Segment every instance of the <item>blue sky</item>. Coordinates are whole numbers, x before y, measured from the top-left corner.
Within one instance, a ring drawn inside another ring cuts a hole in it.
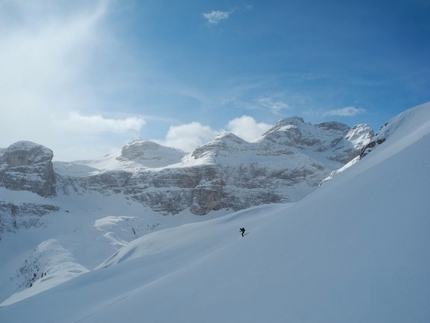
[[[430,100],[430,2],[426,0],[394,1],[298,0],[286,1],[172,1],[152,0],[132,1],[0,0],[0,83],[3,93],[0,97],[0,147],[4,148],[19,140],[31,140],[53,149],[56,160],[71,160],[98,157],[119,149],[133,139],[140,138],[189,151],[224,131],[233,132],[247,140],[253,140],[283,117],[297,115],[312,123],[335,120],[351,125],[367,122],[375,131],[392,117],[407,109]]]

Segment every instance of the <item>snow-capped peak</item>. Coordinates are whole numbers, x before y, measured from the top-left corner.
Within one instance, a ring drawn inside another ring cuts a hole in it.
[[[292,116],[294,117],[283,118],[278,121],[273,127],[261,135],[264,137],[270,133],[277,131],[284,131],[291,128],[297,127],[301,127],[305,123],[303,118],[296,116]]]
[[[116,157],[117,160],[124,161],[134,161],[144,166],[149,167],[154,167],[156,168],[163,167],[180,162],[186,153],[178,149],[167,147],[151,141],[136,140],[122,148],[120,156]]]
[[[28,165],[46,161],[51,161],[53,157],[53,151],[50,149],[42,145],[40,145],[30,141],[18,141],[10,146],[2,152],[2,158],[5,159],[8,164],[13,165]]]
[[[353,144],[355,148],[359,149],[363,147],[369,143],[373,136],[373,130],[366,124],[358,124],[350,129],[345,138],[346,139]]]

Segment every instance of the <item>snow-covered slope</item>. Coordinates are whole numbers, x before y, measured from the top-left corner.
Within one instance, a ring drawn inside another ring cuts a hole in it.
[[[202,221],[224,215],[227,211],[214,213],[205,217],[196,217],[188,213],[183,213],[172,216],[162,216],[136,202],[128,201],[121,195],[106,196],[96,193],[80,195],[61,196],[54,199],[47,199],[26,191],[10,191],[0,187],[0,198],[11,201],[20,209],[23,214],[18,212],[12,219],[12,223],[0,222],[0,226],[8,226],[15,228],[15,232],[5,232],[0,237],[0,303],[14,293],[24,291],[24,295],[30,295],[46,288],[57,285],[73,277],[68,269],[74,267],[92,270],[108,257],[131,241],[143,236],[148,233],[180,225],[185,223]],[[56,251],[47,253],[45,245]],[[62,264],[55,269],[53,264]],[[25,291],[31,284],[31,291]],[[63,264],[67,258],[69,265]],[[75,273],[83,273],[82,269]],[[0,206],[0,213],[4,210]]]
[[[403,146],[409,144],[411,137],[421,136],[426,134],[427,125],[426,121],[428,117],[429,104],[427,103],[414,108],[410,109],[396,116],[382,126],[380,130],[372,139],[362,152],[360,157],[363,157],[372,151],[377,146],[383,144],[386,140],[397,141],[398,144]]]
[[[250,209],[205,222],[185,225],[148,234],[129,243],[106,259],[98,268],[51,289],[29,298],[18,294],[2,303],[0,314],[1,322],[218,322],[409,322],[426,323],[430,321],[430,256],[429,214],[430,168],[430,103],[409,110],[390,137],[370,154],[305,198],[292,205],[272,205]],[[242,238],[238,231],[243,225],[249,234]]]
[[[387,149],[386,153],[387,157],[396,152],[399,148],[409,144],[411,141],[426,135],[427,127],[428,111],[430,108],[429,103],[426,103],[411,109],[409,109],[393,118],[388,122],[383,125],[378,133],[372,137],[370,141],[362,148],[360,155],[353,159],[342,167],[332,172],[327,178],[323,180],[321,184],[332,178],[352,166],[362,158],[387,141],[396,143],[394,148],[387,148],[391,145],[384,145]]]
[[[47,148],[31,142],[19,142],[1,151],[0,162],[0,198],[0,240],[4,239],[0,245],[0,251],[10,259],[0,266],[0,301],[32,285],[31,295],[37,289],[43,289],[42,285],[53,286],[71,277],[67,271],[60,275],[56,270],[56,277],[41,277],[44,268],[51,268],[57,254],[40,252],[40,248],[50,239],[56,242],[56,250],[63,250],[76,266],[91,270],[111,254],[131,241],[149,232],[171,227],[181,223],[196,222],[257,205],[298,200],[313,190],[324,174],[343,163],[329,158],[333,149],[349,154],[350,149],[358,144],[348,133],[370,134],[367,127],[353,128],[337,123],[327,123],[314,126],[296,117],[281,120],[275,127],[255,143],[249,143],[232,134],[224,134],[188,155],[180,151],[146,141],[137,140],[124,147],[120,152],[94,160],[71,163],[59,162],[52,163],[53,152]],[[26,244],[10,242],[10,233],[17,233]],[[284,140],[297,135],[298,143]],[[190,211],[194,214],[207,215],[202,219],[191,216]],[[356,146],[352,153],[356,154],[360,151]],[[305,142],[313,144],[306,147]],[[34,228],[38,230],[23,231]]]

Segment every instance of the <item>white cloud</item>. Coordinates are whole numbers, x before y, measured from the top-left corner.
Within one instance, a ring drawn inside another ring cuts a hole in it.
[[[154,140],[163,145],[180,149],[186,152],[190,152],[199,146],[200,146],[220,133],[219,131],[214,131],[208,126],[204,126],[197,122],[192,122],[192,123],[175,126],[171,126],[169,129],[165,140]]]
[[[345,107],[345,108],[328,111],[329,112],[324,113],[324,116],[332,116],[351,117],[356,116],[360,114],[362,114],[366,112],[365,110],[361,108],[351,107]]]
[[[265,108],[269,109],[275,114],[281,114],[281,111],[289,109],[289,105],[288,104],[284,102],[279,100],[275,100],[269,97],[264,97],[266,98],[260,98],[258,101],[259,106]]]
[[[229,17],[233,12],[234,11],[212,11],[210,12],[201,14],[207,19],[207,20],[209,24],[213,24],[214,25],[218,24],[221,20],[228,19]]]
[[[214,130],[197,122],[190,122],[192,123],[175,126],[171,126],[168,131],[165,140],[152,140],[166,146],[180,149],[186,152],[191,152],[196,148],[208,142],[221,133],[226,132],[226,130]],[[251,117],[247,116],[243,116],[232,120],[227,125],[228,131],[233,133],[247,141],[251,141],[259,137],[263,133],[272,127],[271,125],[263,123],[258,123]]]
[[[73,111],[67,120],[60,122],[63,129],[69,129],[70,131],[77,132],[84,134],[112,133],[119,134],[130,132],[138,132],[146,122],[141,118],[135,117],[131,117],[120,119],[105,118],[99,115],[82,115]]]
[[[231,120],[228,124],[229,131],[246,140],[251,141],[261,136],[265,131],[269,130],[272,126],[268,124],[264,123],[257,123],[253,117],[247,116],[242,116],[242,117]]]

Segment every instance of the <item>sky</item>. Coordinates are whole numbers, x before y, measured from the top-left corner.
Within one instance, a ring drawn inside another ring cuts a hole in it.
[[[388,1],[302,0],[276,1],[272,0],[258,1],[88,0],[67,1],[63,0],[0,0],[0,148],[6,148],[18,140],[30,140],[54,150],[54,160],[69,161],[95,158],[114,152],[135,139],[150,140],[189,152],[223,132],[231,132],[251,142],[282,118],[297,115],[314,124],[327,121],[339,121],[351,126],[366,122],[377,132],[385,122],[405,110],[430,100],[430,2],[426,0]]]

